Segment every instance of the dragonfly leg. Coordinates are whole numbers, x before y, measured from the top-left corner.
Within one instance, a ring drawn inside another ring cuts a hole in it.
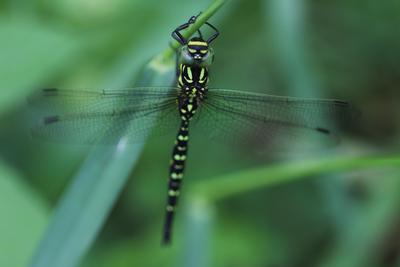
[[[207,25],[215,31],[214,33],[207,41],[209,44],[215,39],[219,36],[219,32],[217,28],[208,22],[205,22],[206,26]]]
[[[187,39],[182,36],[181,31],[187,28],[196,21],[197,17],[202,13],[200,12],[197,16],[193,16],[185,23],[179,26],[172,32],[171,36],[176,40],[182,45],[188,44],[187,43]],[[202,37],[200,30],[198,30],[200,37]]]

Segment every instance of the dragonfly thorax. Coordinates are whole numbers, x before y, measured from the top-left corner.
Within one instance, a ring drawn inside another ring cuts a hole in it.
[[[208,78],[208,70],[206,67],[196,66],[191,66],[183,64],[180,64],[178,70],[178,84],[181,89],[178,100],[180,115],[183,120],[188,121],[192,118],[196,111],[199,105],[204,98],[207,90]]]
[[[200,91],[203,91],[207,89],[209,79],[208,74],[208,69],[207,67],[197,66],[193,66],[182,64],[179,65],[177,76],[178,74],[178,84],[181,89],[186,89],[195,88]]]

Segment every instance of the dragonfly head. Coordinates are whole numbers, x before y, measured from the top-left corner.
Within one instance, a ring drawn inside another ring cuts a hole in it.
[[[181,57],[182,63],[190,65],[196,65],[207,66],[211,64],[213,60],[213,51],[211,47],[209,46],[208,42],[199,37],[194,37],[188,41],[187,45],[183,46],[181,52]]]
[[[209,44],[201,38],[199,37],[192,37],[194,38],[190,39],[187,45],[188,46],[188,50],[192,57],[196,60],[200,60],[209,53]]]

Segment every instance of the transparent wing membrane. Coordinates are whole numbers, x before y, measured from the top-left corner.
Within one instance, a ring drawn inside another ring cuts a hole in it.
[[[275,96],[222,89],[210,89],[201,109],[197,122],[198,128],[213,139],[224,143],[228,142],[250,146],[261,151],[265,146],[275,148],[287,146],[296,142],[301,142],[307,146],[319,143],[331,145],[338,142],[333,120],[346,120],[351,118],[355,113],[347,102],[336,100],[306,99]]]
[[[29,99],[31,105],[51,113],[32,129],[33,135],[44,139],[64,142],[83,143],[115,143],[123,136],[127,137],[128,141],[133,142],[143,140],[149,135],[161,135],[178,129],[180,118],[177,105],[177,100],[180,88],[167,87],[163,88],[135,88],[120,90],[99,90],[101,91],[45,89],[38,92]],[[355,113],[352,107],[346,102],[337,100],[305,99],[275,96],[223,89],[209,89],[205,100],[201,105],[197,114],[191,123],[194,127],[193,132],[202,131],[206,135],[220,142],[240,144],[257,148],[274,144],[273,147],[277,148],[297,142],[322,143],[328,144],[337,143],[337,136],[333,122],[350,119]]]
[[[32,135],[47,140],[84,144],[94,144],[98,143],[109,144],[116,143],[123,135],[130,142],[142,141],[150,135],[159,135],[177,129],[179,120],[179,115],[176,103],[177,93],[177,88],[169,88],[136,88],[121,90],[83,91],[51,89],[45,89],[32,96],[29,100],[32,105],[43,109],[51,114],[43,118],[40,123],[32,128]]]
[[[27,99],[33,107],[41,108],[47,111],[78,112],[83,112],[109,110],[116,107],[133,107],[153,104],[157,104],[161,101],[169,99],[176,99],[180,88],[170,87],[158,87],[156,88],[151,87],[147,88],[130,88],[119,90],[66,90],[53,88],[40,90]]]

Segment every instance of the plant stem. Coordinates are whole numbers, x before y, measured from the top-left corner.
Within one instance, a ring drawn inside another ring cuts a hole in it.
[[[400,167],[400,156],[395,156],[379,157],[367,156],[359,157],[339,158],[282,164],[274,166],[263,167],[223,176],[199,182],[193,188],[193,194],[211,202],[215,202],[222,199],[246,193],[253,190],[276,184],[293,181],[303,178],[307,178],[325,173],[338,172],[363,168],[392,167]]]
[[[203,24],[221,8],[223,4],[224,4],[228,1],[226,0],[214,0],[214,2],[203,12],[201,14],[192,25],[188,27],[188,28],[182,35],[186,38],[188,38],[196,32]],[[171,58],[173,56],[176,49],[179,48],[180,44],[176,41],[174,40],[171,44],[169,48],[168,48],[162,52],[162,56],[163,60],[167,60]]]

